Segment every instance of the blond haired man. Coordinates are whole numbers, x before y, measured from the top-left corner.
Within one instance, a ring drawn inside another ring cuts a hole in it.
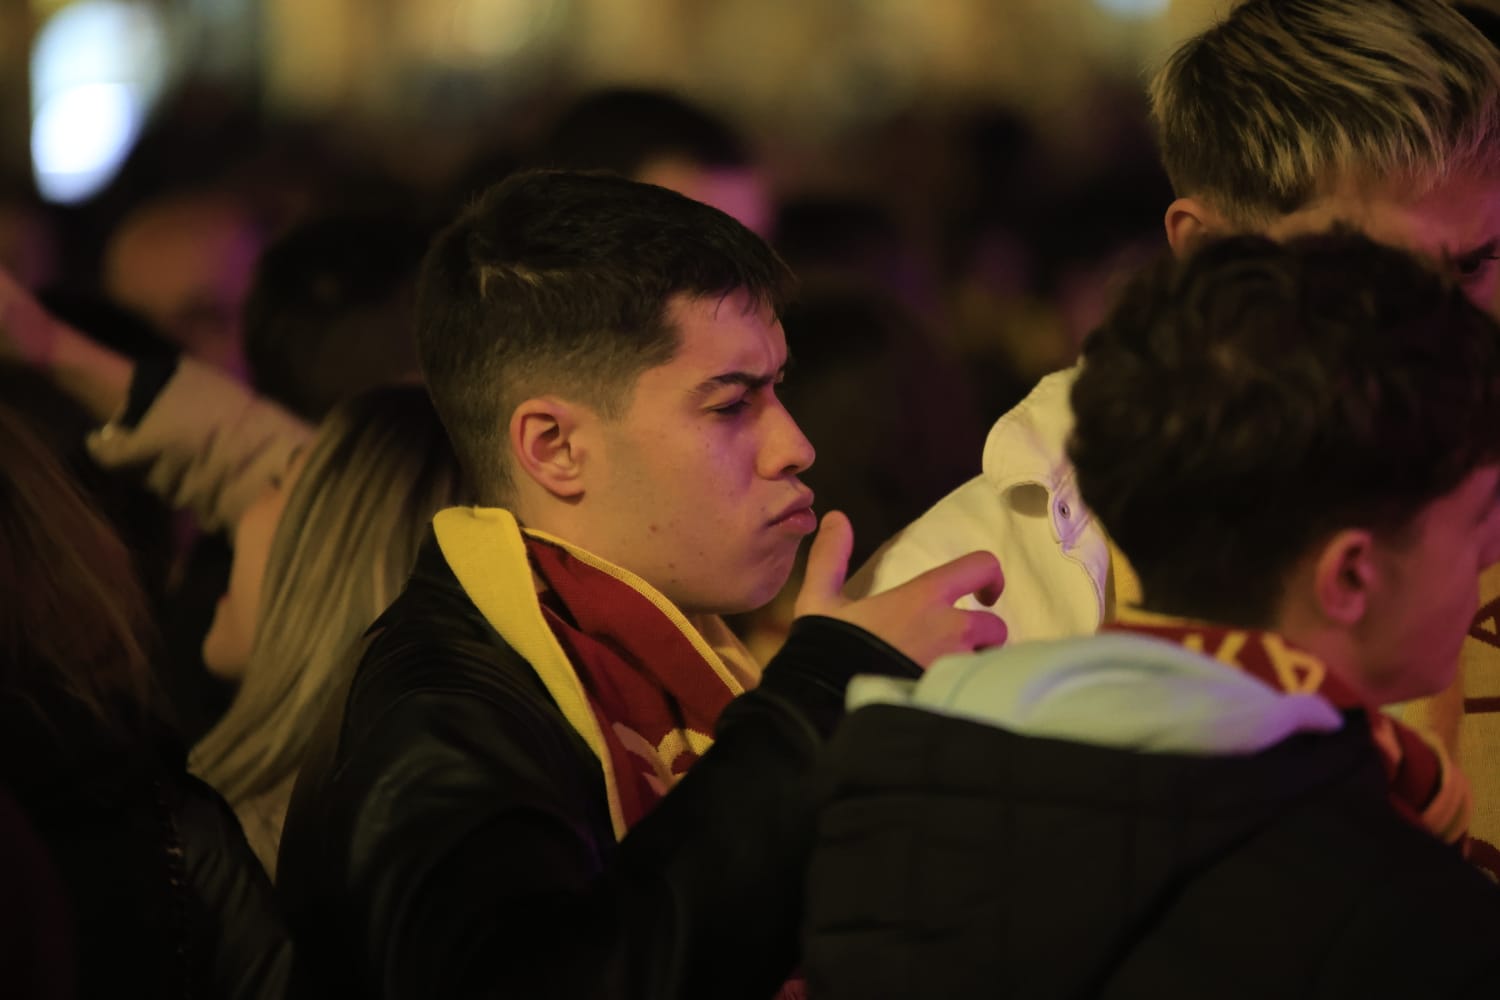
[[[1175,253],[1186,253],[1207,236],[1257,231],[1278,238],[1344,225],[1443,262],[1481,305],[1495,302],[1500,270],[1500,52],[1444,0],[1246,0],[1216,25],[1182,45],[1156,76],[1150,94],[1164,162],[1177,196],[1165,213],[1166,234]],[[1007,590],[993,610],[1006,619],[1011,641],[1068,637],[1091,632],[1136,596],[1133,576],[1082,502],[1064,448],[1073,424],[1068,397],[1077,369],[1050,376],[992,429],[983,455],[983,471],[890,541],[850,584],[853,594],[888,589],[960,553],[980,547],[999,555],[1007,578]],[[1500,573],[1483,579],[1481,611],[1464,651],[1464,689],[1407,711],[1463,753],[1475,787],[1472,858],[1489,869],[1500,870],[1500,761],[1500,667]]]

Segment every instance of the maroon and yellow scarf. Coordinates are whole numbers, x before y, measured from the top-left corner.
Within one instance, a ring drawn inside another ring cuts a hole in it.
[[[644,817],[709,746],[718,717],[736,694],[708,665],[698,647],[642,593],[555,543],[528,535],[526,546],[534,573],[547,590],[541,597],[543,615],[580,679],[602,733],[614,774],[623,820],[628,828]]]
[[[1249,674],[1274,689],[1289,693],[1319,695],[1341,712],[1360,710],[1367,714],[1374,743],[1385,769],[1392,804],[1403,816],[1448,843],[1461,844],[1465,839],[1469,817],[1470,797],[1467,781],[1440,746],[1366,702],[1348,685],[1330,673],[1319,657],[1296,647],[1274,632],[1230,628],[1122,609],[1119,619],[1104,626],[1107,630],[1145,635],[1177,644]]]
[[[612,824],[617,839],[645,814],[708,747],[718,715],[731,699],[758,682],[758,668],[720,620],[710,616],[689,621],[669,600],[636,575],[552,536],[522,529],[509,512],[498,508],[449,508],[434,517],[434,531],[446,561],[474,605],[502,637],[532,666],[566,719],[591,748],[603,771]]]

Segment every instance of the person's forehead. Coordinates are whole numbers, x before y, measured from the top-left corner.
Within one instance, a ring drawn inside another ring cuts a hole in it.
[[[1398,242],[1415,251],[1436,255],[1446,253],[1461,254],[1478,248],[1500,236],[1500,184],[1476,180],[1458,180],[1438,187],[1422,197],[1406,201],[1391,199],[1389,209],[1377,217],[1376,224],[1387,229],[1386,238],[1391,242]]]
[[[701,371],[709,375],[733,371],[773,374],[785,363],[787,351],[784,330],[769,306],[756,302],[742,291],[725,296],[697,298],[677,297],[669,304],[668,318],[677,331],[679,346],[672,363],[682,370]]]

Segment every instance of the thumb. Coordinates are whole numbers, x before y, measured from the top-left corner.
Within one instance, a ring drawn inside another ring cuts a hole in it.
[[[848,517],[839,511],[832,511],[825,515],[811,545],[807,559],[803,582],[796,603],[796,614],[812,614],[844,604],[842,593],[853,544],[853,529]]]

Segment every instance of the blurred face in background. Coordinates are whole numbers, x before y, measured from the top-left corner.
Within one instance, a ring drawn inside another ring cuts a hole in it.
[[[105,255],[104,282],[108,297],[149,319],[163,335],[194,357],[242,379],[245,373],[240,320],[262,241],[246,210],[230,198],[211,195],[184,195],[148,203],[131,214],[111,236]]]
[[[634,180],[667,188],[723,211],[763,238],[769,238],[773,217],[772,201],[767,182],[760,171],[751,166],[708,166],[680,157],[662,157],[649,162],[635,172]]]

